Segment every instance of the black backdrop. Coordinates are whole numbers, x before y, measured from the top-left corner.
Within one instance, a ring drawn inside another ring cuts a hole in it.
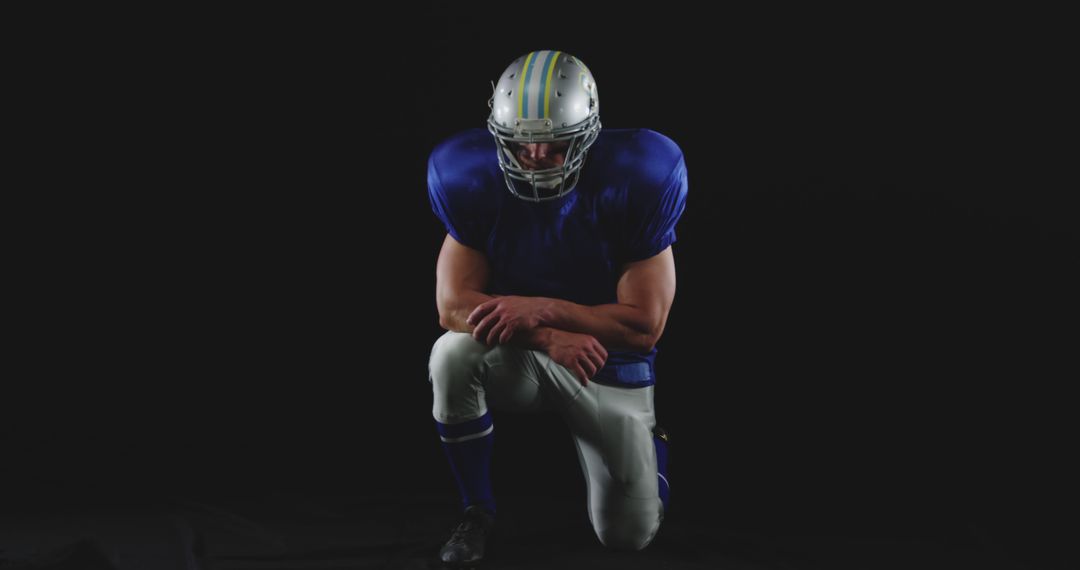
[[[1069,186],[1045,167],[1066,157],[1026,130],[1049,113],[1016,93],[1041,73],[1001,21],[992,26],[971,14],[843,13],[710,14],[665,6],[643,11],[572,7],[545,20],[492,7],[463,10],[446,3],[362,14],[266,13],[200,15],[162,40],[152,28],[117,46],[113,71],[136,85],[108,107],[123,127],[123,155],[102,157],[89,190],[66,204],[71,236],[57,241],[39,330],[48,344],[37,371],[6,398],[7,489],[24,497],[28,482],[85,493],[238,494],[280,490],[344,493],[455,493],[432,427],[425,358],[439,331],[433,298],[434,262],[444,233],[427,204],[424,166],[432,145],[457,130],[483,125],[491,82],[511,59],[532,49],[560,49],[583,58],[598,80],[605,126],[653,128],[677,140],[687,156],[691,193],[675,249],[680,286],[659,356],[658,417],[673,435],[673,495],[687,514],[765,528],[830,528],[845,533],[963,534],[971,523],[1030,527],[1064,510],[1072,410],[1063,387],[1074,380],[1073,343],[1060,332],[1075,282],[1074,211],[1065,206]],[[499,417],[498,484],[506,493],[584,495],[568,435],[554,418]]]

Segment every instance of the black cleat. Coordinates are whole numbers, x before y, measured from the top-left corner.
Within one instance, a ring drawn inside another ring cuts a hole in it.
[[[494,522],[494,516],[479,506],[473,505],[466,508],[463,518],[440,551],[439,556],[442,563],[449,566],[470,566],[482,562],[485,554],[485,543]]]

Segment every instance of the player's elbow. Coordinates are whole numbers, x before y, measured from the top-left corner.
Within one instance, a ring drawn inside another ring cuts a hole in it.
[[[458,317],[451,311],[440,311],[439,318],[439,324],[442,329],[452,332],[471,332],[471,329],[463,326],[462,319]]]
[[[438,314],[438,322],[440,327],[448,331],[456,332],[459,327],[456,316],[459,312],[452,296],[446,294],[441,290],[436,297],[436,307]]]
[[[626,341],[631,349],[641,353],[649,353],[654,349],[664,330],[666,322],[666,313],[637,308],[632,314],[633,318],[622,321],[629,333]]]
[[[455,321],[453,308],[451,307],[449,303],[445,303],[443,299],[438,298],[436,304],[438,315],[439,326],[445,330],[450,331],[454,331]]]
[[[637,352],[644,353],[648,353],[652,351],[658,341],[660,336],[659,332],[638,333],[630,340],[631,348]]]
[[[447,315],[441,312],[440,311],[438,322],[439,322],[439,326],[445,330],[450,331],[452,326],[450,325],[451,321]]]
[[[655,347],[660,338],[663,333],[666,319],[662,315],[650,316],[642,325],[637,336],[637,348],[640,352],[645,353],[651,352]]]
[[[651,352],[655,347],[656,342],[647,340],[642,342],[636,347],[636,351],[643,354],[647,354]]]

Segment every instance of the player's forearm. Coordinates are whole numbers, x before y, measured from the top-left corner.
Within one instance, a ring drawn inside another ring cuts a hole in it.
[[[661,334],[662,324],[645,310],[623,304],[609,304],[593,306],[586,306],[559,299],[551,299],[550,305],[541,318],[542,324],[557,329],[592,335],[608,349],[650,352]]]
[[[554,329],[546,326],[539,326],[532,329],[523,330],[514,335],[509,344],[516,347],[542,351],[547,352],[550,346]]]
[[[457,291],[452,296],[448,295],[444,298],[439,298],[440,325],[447,331],[472,333],[475,327],[467,323],[467,318],[477,306],[496,297],[474,291]],[[521,331],[514,336],[510,344],[522,348],[546,351],[550,345],[553,328],[546,326],[539,326],[532,329]]]
[[[467,290],[460,290],[451,292],[440,292],[437,298],[440,326],[449,331],[471,333],[475,327],[467,323],[466,319],[478,305],[494,298],[494,297],[477,291]]]

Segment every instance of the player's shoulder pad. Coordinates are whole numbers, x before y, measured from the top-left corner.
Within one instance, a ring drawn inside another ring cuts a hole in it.
[[[434,182],[445,192],[454,193],[476,191],[487,186],[478,182],[484,181],[492,175],[494,165],[497,169],[496,149],[492,136],[484,129],[469,129],[451,135],[435,146],[430,155],[428,163],[429,184]]]
[[[509,192],[498,192],[505,184],[500,175],[494,140],[485,129],[471,129],[452,135],[437,145],[429,156],[427,178],[429,199],[434,212],[444,223],[447,229],[458,241],[479,249],[487,230],[487,225],[495,216],[504,194]]]
[[[633,136],[624,152],[624,158],[633,172],[631,201],[642,205],[653,203],[658,200],[667,201],[684,199],[687,191],[687,179],[685,162],[682,150],[674,140],[658,132],[648,129],[640,129]]]
[[[656,131],[648,129],[619,129],[609,130],[602,146],[600,158],[608,175],[627,187],[635,189],[633,194],[640,194],[643,189],[663,188],[669,185],[672,177],[680,169],[685,170],[682,150],[672,139]]]
[[[637,130],[633,139],[636,145],[641,151],[649,153],[659,160],[665,161],[673,163],[682,158],[683,154],[682,150],[676,142],[669,137],[655,130],[642,128]]]

